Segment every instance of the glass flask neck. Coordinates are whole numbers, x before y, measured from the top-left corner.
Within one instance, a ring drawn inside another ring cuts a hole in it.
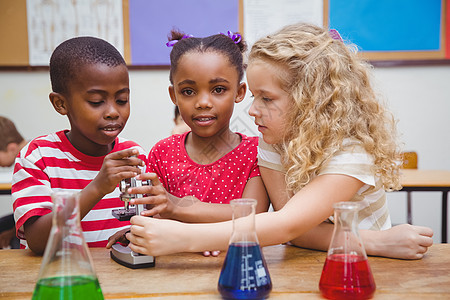
[[[53,207],[53,213],[52,226],[43,257],[40,271],[39,278],[59,276],[84,275],[88,275],[95,276],[89,251],[83,235],[80,222],[79,199],[79,195],[74,193],[62,192],[57,192],[52,195]]]
[[[32,298],[33,300],[50,299],[74,299],[82,295],[87,299],[103,299],[103,295],[97,277],[94,272],[92,262],[88,248],[84,238],[80,223],[79,200],[79,194],[63,192],[57,192],[52,195],[53,207],[53,213],[52,226],[42,261],[38,279]]]
[[[319,286],[322,296],[331,299],[355,299],[360,300],[373,298],[372,297],[376,289],[376,285],[372,274],[364,247],[358,233],[358,213],[359,205],[354,202],[341,202],[334,205],[335,212],[334,217],[334,231],[323,268]]]
[[[230,244],[237,243],[249,243],[251,242],[258,243],[255,227],[255,216],[256,200],[252,199],[236,199],[231,201],[230,202],[233,213],[233,230],[232,235],[230,239]]]
[[[357,227],[358,209],[358,205],[351,203],[347,203],[343,204],[338,202],[338,205],[335,205],[334,218],[336,227],[340,227],[337,229],[348,231],[352,231],[358,234]]]
[[[358,203],[352,202],[342,202],[334,204],[334,229],[328,252],[328,255],[339,254],[350,254],[359,256],[361,258],[367,258],[365,250],[359,235],[359,232],[357,227],[358,217],[358,211],[359,207]]]

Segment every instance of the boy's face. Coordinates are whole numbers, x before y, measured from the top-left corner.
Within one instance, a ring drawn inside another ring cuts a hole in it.
[[[57,109],[59,112],[68,116],[71,127],[68,137],[74,147],[78,150],[85,154],[93,156],[100,156],[105,155],[112,150],[114,140],[124,128],[130,113],[129,94],[130,96],[128,69],[123,65],[112,67],[99,63],[100,64],[82,66],[76,76],[75,80],[69,84],[69,92],[67,97],[63,97],[65,108],[61,111]]]

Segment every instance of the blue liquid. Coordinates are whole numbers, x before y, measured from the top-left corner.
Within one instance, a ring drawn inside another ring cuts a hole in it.
[[[272,289],[272,285],[269,273],[259,245],[256,243],[238,243],[230,245],[223,265],[218,284],[218,289],[224,299],[262,299],[267,297]]]

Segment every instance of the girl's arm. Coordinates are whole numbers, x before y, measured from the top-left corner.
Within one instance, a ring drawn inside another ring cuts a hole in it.
[[[432,244],[433,231],[427,227],[408,225],[410,224],[402,224],[383,231],[363,230],[359,231],[362,240],[368,255],[382,256],[394,258],[409,259],[418,259],[422,258]],[[305,248],[327,251],[335,225],[324,222],[291,241],[294,245]],[[273,206],[276,211],[280,209],[288,202],[288,196],[286,190],[286,185],[283,173],[275,170],[269,169],[264,167],[260,167],[261,176],[265,182],[271,182],[266,185]]]
[[[189,223],[199,223],[218,222],[230,220],[232,216],[231,206],[227,204],[207,203],[203,202],[192,196],[188,196],[181,198],[176,197],[168,193],[159,181],[158,176],[154,173],[141,174],[139,178],[143,180],[152,180],[153,186],[147,186],[131,189],[131,193],[137,193],[148,194],[147,197],[132,200],[130,204],[149,204],[154,206],[150,209],[144,212],[140,215],[148,216],[159,215],[163,218],[171,219]],[[257,213],[267,211],[269,203],[267,194],[264,185],[260,176],[256,176],[249,179],[245,187],[242,198],[252,198],[258,201],[256,209]]]
[[[350,200],[363,184],[355,178],[343,175],[334,175],[329,174],[316,177],[309,184],[296,194],[292,198],[282,209],[276,212],[261,213],[256,215],[256,230],[261,246],[273,245],[287,242],[301,235],[319,224],[333,213],[333,203]],[[211,224],[188,224],[167,220],[161,220],[138,216],[131,219],[131,233],[127,234],[131,249],[140,253],[158,256],[178,252],[199,252],[211,249],[218,249],[222,250],[227,248],[232,226],[231,221]]]

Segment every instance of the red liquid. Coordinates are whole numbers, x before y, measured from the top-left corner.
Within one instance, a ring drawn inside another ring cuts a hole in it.
[[[357,255],[341,254],[335,254],[328,257],[325,262],[319,284],[319,288],[323,296],[329,299],[368,299],[372,297],[376,288],[375,282],[367,259]]]

